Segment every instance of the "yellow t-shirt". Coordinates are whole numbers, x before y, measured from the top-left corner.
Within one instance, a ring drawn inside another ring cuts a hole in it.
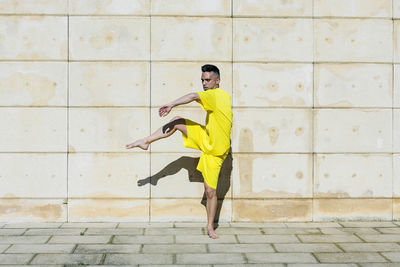
[[[226,154],[230,147],[230,136],[232,124],[232,119],[231,98],[229,94],[220,88],[210,89],[202,92],[198,92],[200,99],[198,102],[205,111],[207,111],[206,124],[206,131],[208,136],[207,140],[203,140],[206,151],[203,152],[216,156],[220,156]]]

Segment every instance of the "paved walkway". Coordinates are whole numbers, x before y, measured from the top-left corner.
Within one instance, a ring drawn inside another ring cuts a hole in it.
[[[400,266],[400,222],[341,222],[285,223],[222,223],[216,231],[221,237],[216,240],[209,239],[205,232],[204,223],[38,223],[0,224],[0,266],[77,266],[81,265],[102,266],[248,266]]]

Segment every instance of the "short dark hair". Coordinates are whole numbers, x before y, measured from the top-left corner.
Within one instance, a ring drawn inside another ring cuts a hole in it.
[[[207,64],[201,67],[202,72],[213,72],[216,78],[220,78],[220,74],[219,70],[215,65]]]

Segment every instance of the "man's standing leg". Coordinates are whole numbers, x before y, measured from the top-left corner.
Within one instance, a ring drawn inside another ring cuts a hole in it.
[[[207,185],[204,181],[204,185],[207,199],[206,207],[208,224],[207,222],[207,232],[210,238],[211,238],[215,239],[219,237],[214,230],[214,222],[218,201],[216,191],[216,190]]]

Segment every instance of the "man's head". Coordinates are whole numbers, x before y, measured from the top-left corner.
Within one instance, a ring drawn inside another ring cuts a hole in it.
[[[208,64],[201,66],[202,71],[202,75],[201,78],[204,92],[205,90],[219,88],[220,79],[220,75],[219,70],[216,66]]]

